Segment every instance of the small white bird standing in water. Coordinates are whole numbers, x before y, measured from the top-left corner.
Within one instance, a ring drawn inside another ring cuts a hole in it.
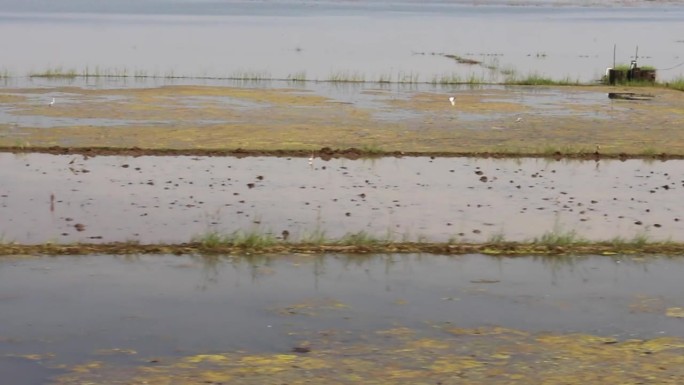
[[[312,152],[312,153],[308,160],[309,165],[313,165],[314,156],[314,152]]]
[[[456,97],[452,96],[448,98],[450,99],[449,100],[452,106],[455,106],[455,98]]]
[[[54,96],[49,104],[49,106],[53,106],[55,103],[55,99]]]

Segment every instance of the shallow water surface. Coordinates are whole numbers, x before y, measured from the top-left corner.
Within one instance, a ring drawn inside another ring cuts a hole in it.
[[[446,76],[497,82],[510,77],[525,77],[531,74],[569,80],[593,81],[603,75],[606,67],[613,66],[613,46],[617,45],[617,63],[628,64],[639,46],[640,63],[658,68],[660,80],[683,76],[681,27],[684,9],[678,2],[636,2],[637,7],[624,6],[626,2],[548,1],[524,1],[512,6],[499,1],[480,2],[346,1],[261,2],[227,1],[220,2],[186,1],[162,2],[148,1],[109,3],[66,1],[58,5],[45,1],[24,2],[8,1],[0,15],[0,34],[15,37],[5,42],[3,70],[16,77],[49,70],[96,74],[125,74],[131,76],[214,76],[291,78],[304,77],[310,80],[324,80],[336,77],[361,78],[368,81],[412,79],[427,82]],[[481,61],[482,65],[464,65],[443,56],[445,53]]]
[[[375,332],[406,327],[432,337],[440,336],[442,326],[463,328],[502,327],[537,333],[581,333],[625,339],[668,336],[684,337],[681,319],[666,316],[667,309],[684,307],[684,292],[679,284],[684,267],[681,260],[648,256],[641,258],[576,257],[572,258],[497,258],[475,255],[453,257],[409,255],[358,256],[330,255],[315,256],[293,255],[274,257],[217,257],[165,256],[117,257],[98,255],[79,257],[4,257],[0,262],[0,368],[12,366],[12,379],[31,378],[64,365],[70,366],[94,360],[123,365],[142,365],[163,357],[238,351],[284,353],[306,340],[316,347],[317,339],[332,335],[344,345],[361,341],[382,346],[383,337]],[[33,365],[46,371],[33,371]]]
[[[484,241],[491,239],[528,240],[552,232],[559,234],[574,232],[577,236],[595,240],[643,238],[682,240],[684,225],[680,193],[684,185],[680,172],[682,160],[645,162],[640,160],[558,161],[539,159],[498,159],[410,157],[357,160],[316,158],[311,166],[305,158],[249,157],[177,157],[59,156],[40,154],[4,154],[0,154],[0,231],[3,240],[23,243],[136,241],[144,243],[181,243],[213,232],[228,233],[239,230],[279,236],[286,230],[290,241],[297,241],[320,233],[333,240],[348,234],[362,232],[374,237],[393,240]]]

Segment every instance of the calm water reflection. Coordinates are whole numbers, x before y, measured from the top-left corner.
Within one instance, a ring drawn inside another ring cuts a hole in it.
[[[347,1],[259,2],[157,1],[90,2],[73,0],[60,2],[4,0],[0,20],[0,34],[13,37],[4,41],[3,70],[15,76],[55,69],[80,72],[141,74],[152,76],[241,76],[257,74],[262,77],[287,78],[304,74],[306,78],[322,80],[341,75],[375,81],[389,77],[396,81],[409,75],[428,82],[446,75],[481,78],[488,81],[502,81],[513,72],[518,78],[532,74],[589,81],[599,78],[613,62],[613,46],[618,45],[617,62],[628,64],[638,45],[641,63],[663,69],[657,74],[662,80],[682,76],[683,67],[667,69],[681,63],[680,21],[684,18],[684,8],[677,4],[658,5],[654,2],[645,2],[649,7],[622,7],[619,3],[568,1],[569,6],[555,7],[556,1],[525,2],[526,6],[509,6],[498,0],[475,6],[472,2]],[[463,65],[434,53],[456,54],[483,61],[484,65]]]
[[[405,255],[350,257],[341,255],[219,258],[209,259],[160,255],[129,258],[106,256],[5,258],[0,261],[0,368],[7,366],[20,355],[53,353],[42,362],[50,367],[93,359],[141,360],[149,357],[243,350],[272,352],[287,351],[299,342],[298,333],[331,330],[350,333],[348,339],[392,327],[409,327],[430,333],[431,325],[451,324],[460,327],[501,326],[535,332],[580,332],[621,338],[648,338],[666,335],[684,336],[681,320],[666,316],[666,308],[683,307],[684,290],[680,284],[684,268],[682,260],[651,257],[638,260],[588,256],[574,258],[541,260],[530,257],[497,259],[476,254],[456,257]],[[113,349],[134,350],[135,356],[103,356],[101,352]]]
[[[180,243],[213,231],[228,233],[239,230],[278,235],[287,230],[295,241],[321,230],[331,239],[362,231],[379,238],[387,237],[397,241],[423,239],[438,241],[456,240],[485,241],[493,237],[525,241],[552,231],[559,233],[575,232],[578,236],[596,240],[631,239],[636,236],[681,241],[684,233],[684,210],[680,202],[682,161],[556,161],[540,159],[406,158],[385,158],[369,160],[316,160],[312,168],[305,158],[162,157],[63,156],[0,153],[0,235],[4,240],[25,243],[138,241],[144,243]]]

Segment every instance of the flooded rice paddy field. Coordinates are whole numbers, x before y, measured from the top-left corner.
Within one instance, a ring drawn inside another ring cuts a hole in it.
[[[100,75],[237,77],[323,80],[342,77],[367,80],[418,81],[427,82],[445,77],[473,78],[494,82],[533,75],[590,82],[604,75],[606,67],[613,66],[613,47],[617,45],[616,62],[627,65],[638,52],[640,63],[659,69],[658,77],[664,81],[684,75],[682,48],[684,39],[680,23],[684,16],[684,7],[677,1],[465,1],[433,1],[421,2],[398,0],[364,1],[283,1],[271,2],[175,0],[164,4],[154,0],[128,1],[106,4],[68,0],[56,5],[44,0],[30,1],[5,1],[0,18],[0,35],[15,37],[5,42],[4,60],[0,71],[14,77],[51,71],[85,73]],[[462,64],[445,54],[473,60],[479,64]]]
[[[682,261],[649,256],[642,258],[613,258],[589,256],[570,258],[497,258],[474,254],[456,257],[408,255],[350,256],[331,254],[318,256],[290,255],[274,257],[202,257],[161,255],[134,257],[91,256],[85,257],[7,257],[0,260],[0,370],[5,381],[26,384],[75,384],[180,383],[299,383],[327,379],[343,384],[364,380],[379,383],[434,383],[459,377],[459,383],[514,384],[553,379],[570,383],[601,377],[628,384],[645,377],[662,384],[681,378],[681,350],[684,346]]]
[[[338,239],[347,234],[362,232],[376,238],[398,241],[451,241],[482,242],[494,239],[528,241],[550,232],[564,235],[574,231],[578,237],[601,241],[645,237],[652,240],[683,241],[684,227],[681,193],[684,188],[680,160],[646,162],[642,160],[558,161],[543,159],[434,158],[422,157],[329,160],[281,157],[252,157],[142,156],[138,157],[31,154],[0,154],[0,208],[2,240],[26,244],[83,242],[90,243],[133,241],[144,243],[181,243],[215,232],[226,234],[240,230],[300,241],[322,233],[326,239]]]
[[[0,33],[5,37],[0,75],[0,146],[27,149],[50,146],[209,150],[214,149],[301,150],[357,147],[371,154],[378,151],[539,153],[684,154],[684,108],[680,92],[656,88],[455,86],[437,84],[461,79],[476,82],[504,82],[532,75],[590,83],[614,63],[629,63],[639,45],[639,64],[656,66],[661,81],[682,77],[682,5],[671,1],[621,1],[429,2],[393,1],[213,2],[177,0],[162,8],[157,1],[60,2],[8,0],[0,13]],[[238,383],[242,384],[363,383],[391,384],[680,383],[684,375],[684,302],[681,288],[682,260],[654,255],[496,258],[474,254],[452,257],[437,255],[240,255],[226,256],[7,256],[0,258],[0,379],[19,384]],[[97,156],[0,153],[0,243],[181,243],[216,232],[252,231],[294,241],[322,235],[333,240],[354,232],[394,241],[465,242],[528,240],[553,232],[595,240],[638,239],[682,241],[681,160],[570,160],[403,157],[356,159],[307,157]],[[647,101],[608,100],[608,91],[648,93]],[[53,79],[26,76],[46,72],[89,76]]]
[[[265,150],[339,148],[356,148],[385,151],[486,152],[537,154],[593,152],[598,144],[603,154],[684,154],[684,101],[680,91],[642,87],[539,87],[395,85],[307,83],[296,86],[286,82],[255,82],[249,85],[212,80],[203,85],[192,85],[181,80],[169,86],[145,80],[139,88],[125,81],[76,80],[73,85],[52,81],[42,81],[34,87],[10,86],[0,91],[0,146],[123,147],[193,149],[248,149]],[[608,98],[608,92],[626,92],[651,95],[647,100],[617,100]],[[449,104],[449,96],[455,97],[455,106]]]

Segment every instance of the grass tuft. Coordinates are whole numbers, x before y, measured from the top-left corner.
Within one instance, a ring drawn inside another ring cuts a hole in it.
[[[324,244],[329,242],[325,231],[317,227],[316,229],[308,233],[304,233],[301,237],[300,242],[305,244],[320,245]]]
[[[573,230],[567,231],[563,231],[557,227],[553,230],[545,233],[539,237],[534,238],[532,241],[533,244],[548,246],[564,246],[573,245],[586,244],[589,242],[587,240],[581,237]]]
[[[306,82],[307,80],[305,71],[301,71],[288,75],[287,80],[293,82]]]
[[[227,246],[250,248],[261,248],[271,246],[277,243],[276,238],[271,234],[261,232],[258,228],[250,231],[246,231],[238,230],[228,234],[223,234],[216,231],[212,231],[193,239],[193,241],[200,243],[204,248],[215,248]]]
[[[375,237],[364,231],[360,231],[353,233],[349,233],[340,238],[336,243],[344,245],[362,246],[367,245],[374,245],[379,244],[385,242],[377,237]]]

